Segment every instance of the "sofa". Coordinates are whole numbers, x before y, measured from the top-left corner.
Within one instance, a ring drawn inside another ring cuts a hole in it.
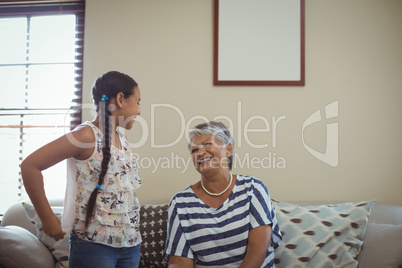
[[[402,267],[402,206],[375,203],[375,200],[356,202],[287,202],[272,200],[283,237],[282,245],[275,251],[276,261],[276,267],[350,267],[377,268]],[[40,221],[32,205],[28,202],[20,202],[10,207],[4,215],[0,226],[0,267],[12,268],[16,267],[27,268],[68,267],[68,237],[58,241],[53,240],[42,232]],[[167,267],[167,263],[161,254],[166,236],[166,226],[168,203],[164,202],[158,204],[143,204],[141,208],[141,232],[143,240],[141,248],[141,262],[140,267]],[[62,216],[62,200],[52,200],[50,203],[56,215]]]

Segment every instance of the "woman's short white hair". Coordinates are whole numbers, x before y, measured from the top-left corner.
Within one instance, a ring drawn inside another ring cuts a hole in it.
[[[188,148],[191,149],[192,143],[193,140],[195,136],[204,135],[208,135],[212,136],[220,141],[224,145],[232,144],[232,146],[234,149],[234,140],[229,130],[223,123],[212,121],[209,122],[200,124],[194,127],[192,131],[189,133],[188,140]],[[230,170],[232,169],[233,155],[233,149],[232,150],[232,154],[228,159],[228,166]]]

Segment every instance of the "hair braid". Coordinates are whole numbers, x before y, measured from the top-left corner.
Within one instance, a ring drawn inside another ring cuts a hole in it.
[[[101,170],[98,181],[98,185],[102,185],[107,172],[109,163],[111,156],[110,150],[111,144],[111,136],[110,129],[111,131],[111,126],[110,122],[111,112],[109,108],[109,100],[105,100],[99,104],[104,136],[103,143],[102,154],[103,152],[103,158],[101,164]],[[96,203],[96,200],[99,190],[98,188],[95,188],[90,197],[88,201],[87,208],[85,223],[85,229],[87,230],[90,220],[93,216]]]
[[[103,137],[104,137],[102,150],[103,156],[101,164],[101,169],[98,181],[99,186],[103,185],[111,157],[110,149],[111,145],[111,112],[109,106],[109,99],[115,98],[118,93],[123,93],[125,98],[129,98],[134,92],[134,88],[138,86],[135,80],[126,74],[116,71],[110,71],[99,77],[95,82],[92,88],[92,95],[94,103],[100,119],[100,124],[102,127]],[[91,219],[96,211],[94,212],[96,205],[97,196],[100,190],[95,188],[88,201],[85,222],[85,230],[87,230]],[[104,95],[107,98],[103,98]]]

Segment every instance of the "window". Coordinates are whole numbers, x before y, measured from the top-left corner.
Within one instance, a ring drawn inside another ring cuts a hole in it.
[[[14,3],[0,4],[0,90],[1,94],[0,103],[0,147],[2,151],[0,163],[0,214],[4,213],[7,208],[17,201],[27,198],[23,185],[20,170],[20,164],[25,157],[38,148],[64,134],[81,122],[80,106],[82,101],[82,74],[84,11],[84,1],[56,1],[20,3]],[[66,174],[66,167],[64,162],[44,171],[45,189],[48,198],[60,198],[64,197]]]

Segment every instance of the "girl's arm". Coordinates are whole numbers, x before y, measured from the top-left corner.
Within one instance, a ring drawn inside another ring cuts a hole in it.
[[[194,266],[194,260],[189,258],[178,256],[170,255],[169,257],[168,268],[193,268]]]
[[[45,194],[42,171],[68,158],[72,157],[83,158],[91,155],[91,151],[93,151],[94,135],[90,127],[84,127],[69,133],[53,141],[34,152],[25,159],[21,165],[21,172],[25,188],[43,225],[43,232],[57,240],[61,239],[65,236],[61,228],[61,223],[57,216],[53,213]]]
[[[240,267],[241,268],[260,268],[264,261],[270,244],[272,231],[272,227],[269,225],[265,225],[254,228],[249,233],[247,248],[247,252],[245,257]]]

